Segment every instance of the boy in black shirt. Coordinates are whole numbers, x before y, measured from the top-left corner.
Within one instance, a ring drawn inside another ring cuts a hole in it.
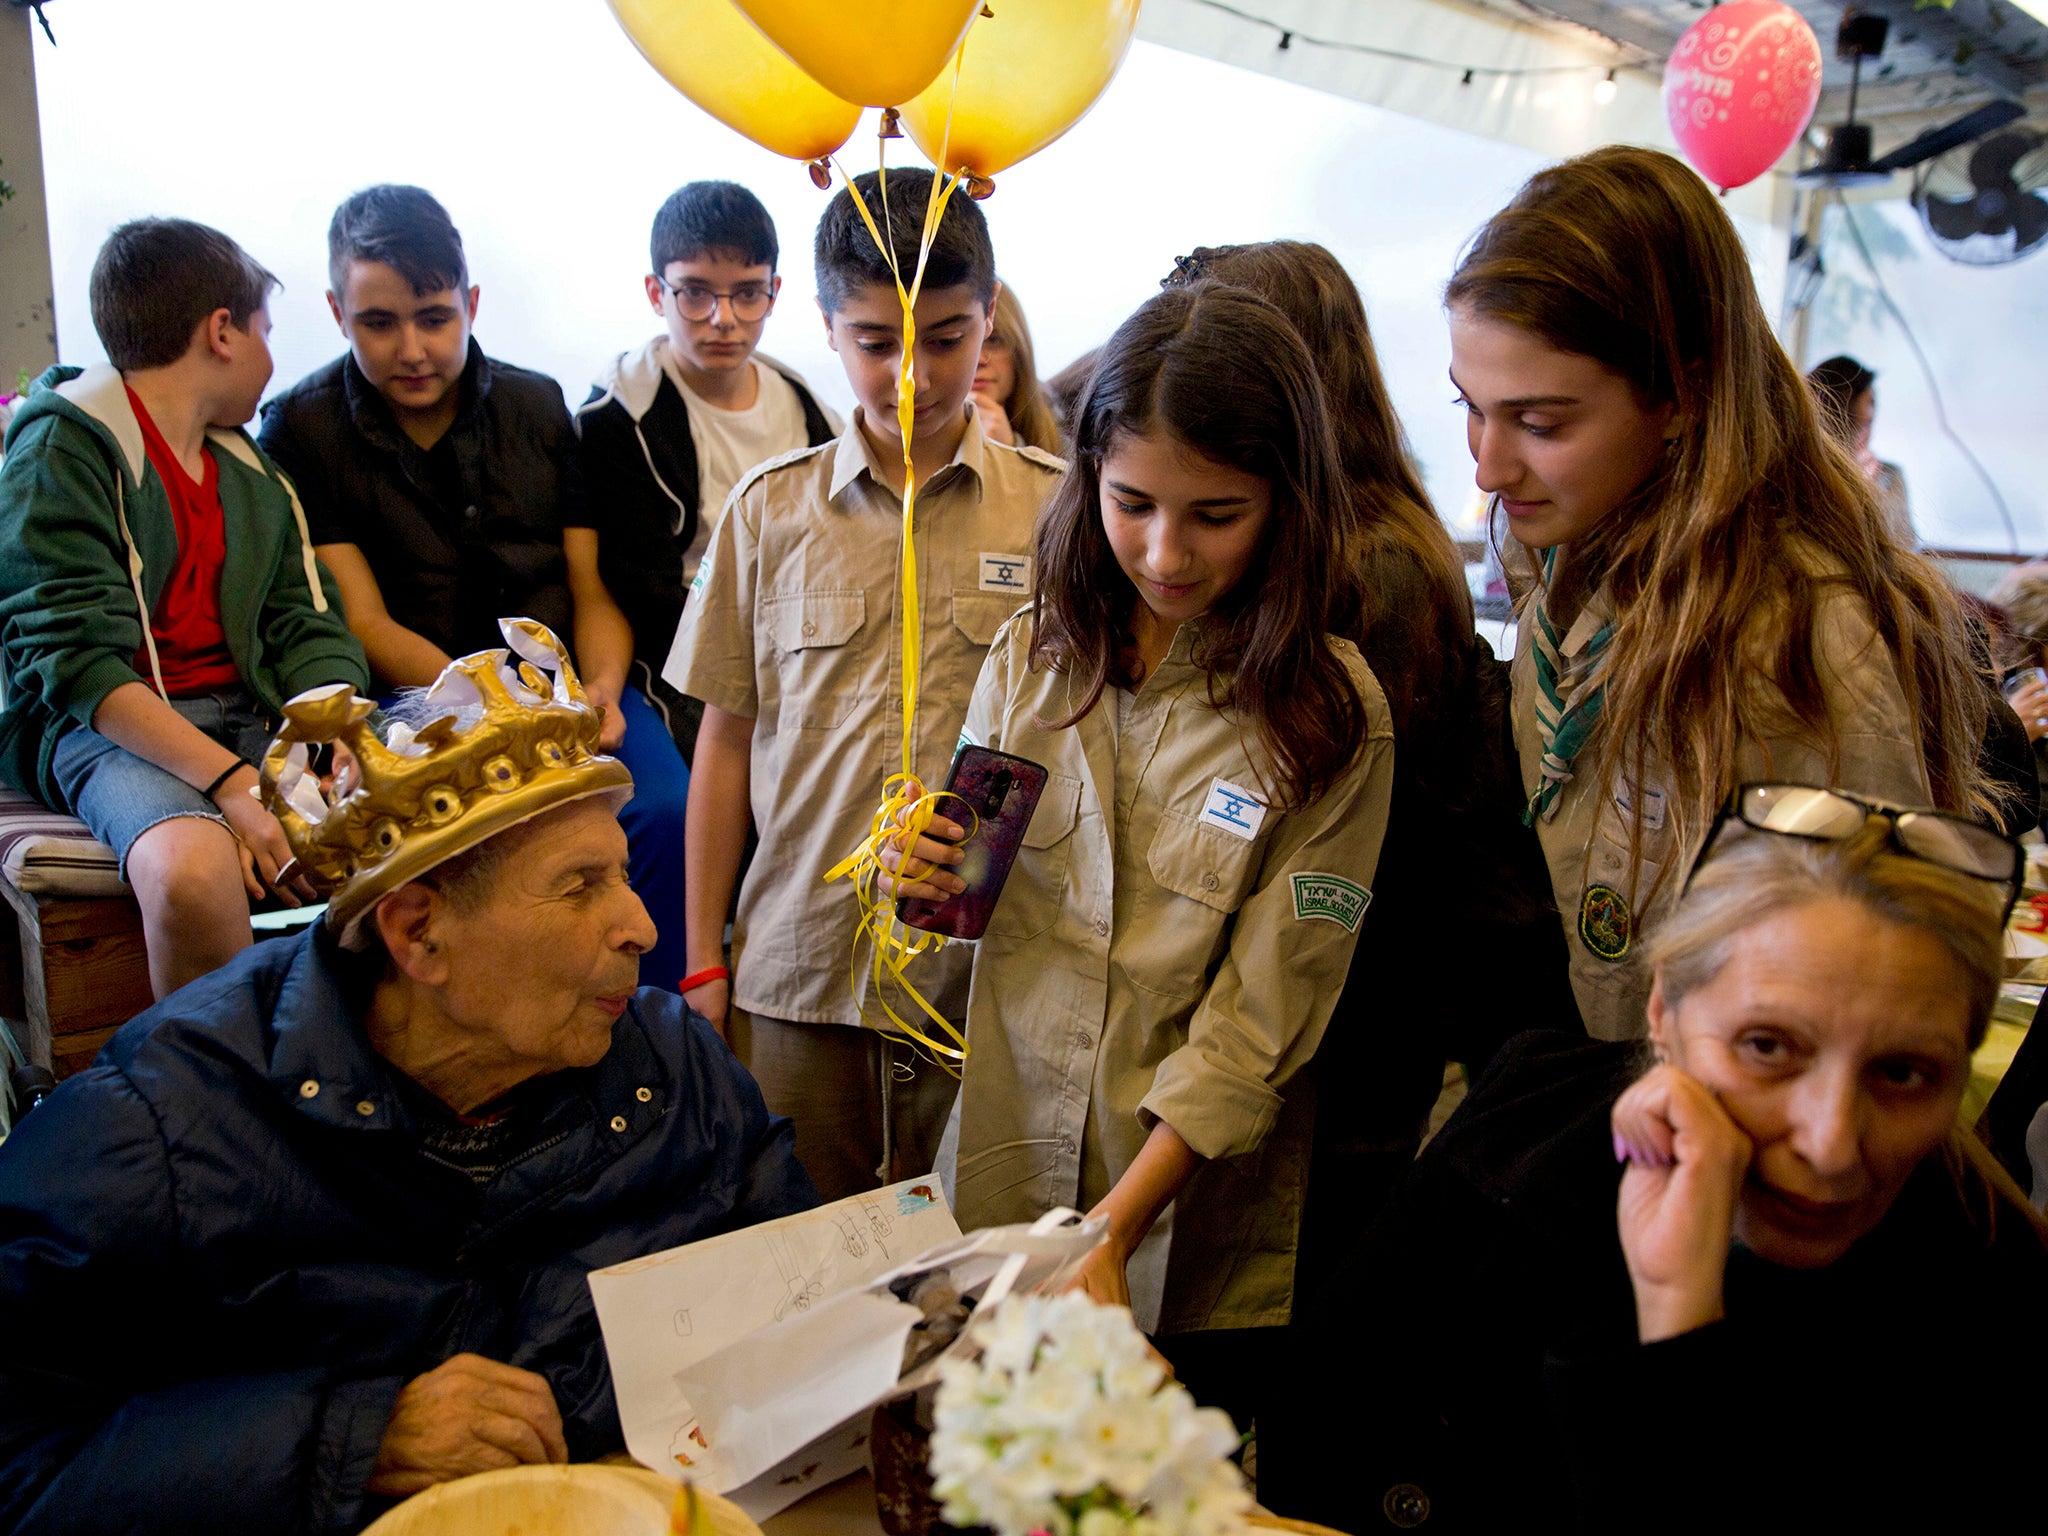
[[[632,881],[661,934],[643,960],[642,984],[675,987],[684,950],[682,830],[689,772],[661,720],[626,677],[633,653],[633,631],[599,575],[600,523],[586,502],[570,417],[555,380],[487,357],[470,336],[480,290],[469,282],[460,236],[439,203],[420,188],[385,185],[358,192],[338,207],[329,229],[331,308],[351,350],[268,404],[260,441],[298,483],[316,547],[341,589],[349,620],[381,688],[431,685],[452,658],[501,645],[497,619],[521,615],[545,623],[571,645],[586,694],[607,711],[601,745],[633,771],[636,794],[619,816],[632,848]]]

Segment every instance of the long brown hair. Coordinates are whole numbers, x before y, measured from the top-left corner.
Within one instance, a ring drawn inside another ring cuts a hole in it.
[[[1653,763],[1666,776],[1674,832],[1682,844],[1699,840],[1732,785],[1741,745],[1798,730],[1835,756],[1840,746],[1814,656],[1815,613],[1830,588],[1845,586],[1860,599],[1893,663],[1911,716],[1899,724],[1918,744],[1936,806],[1961,813],[1992,808],[1978,757],[1988,718],[1989,690],[1974,669],[1962,607],[1938,570],[1896,540],[1871,485],[1824,428],[1812,394],[1770,330],[1737,231],[1707,186],[1676,158],[1652,150],[1610,146],[1537,173],[1474,239],[1446,290],[1447,305],[1526,329],[1563,351],[1590,357],[1628,380],[1645,403],[1673,405],[1678,434],[1651,477],[1570,552],[1590,583],[1606,582],[1617,612],[1592,773],[1604,795],[1620,773],[1641,782]],[[1631,862],[1640,857],[1643,797],[1637,797]]]
[[[1037,375],[1034,347],[1020,301],[1007,283],[999,287],[995,301],[993,338],[1003,341],[1010,349],[1014,377],[1009,398],[1001,402],[1018,443],[1057,453],[1062,449],[1059,422]]]
[[[1119,566],[1104,529],[1101,507],[1101,464],[1118,436],[1168,434],[1190,450],[1267,482],[1273,507],[1261,548],[1241,581],[1204,619],[1197,659],[1208,675],[1211,704],[1232,709],[1254,732],[1280,782],[1266,786],[1280,808],[1296,810],[1315,801],[1350,765],[1364,737],[1365,715],[1356,687],[1329,639],[1329,617],[1347,598],[1346,550],[1354,521],[1315,365],[1285,317],[1270,304],[1241,289],[1208,283],[1161,293],[1139,308],[1106,343],[1075,414],[1071,465],[1041,517],[1037,539],[1038,582],[1033,609],[1031,664],[1068,673],[1078,681],[1080,704],[1051,728],[1065,728],[1086,715],[1120,674],[1119,659],[1138,594]]]
[[[1473,610],[1461,557],[1429,500],[1384,382],[1361,295],[1346,269],[1327,248],[1310,242],[1277,241],[1197,249],[1187,259],[1201,275],[1252,291],[1280,309],[1306,344],[1321,376],[1344,475],[1354,495],[1360,535],[1355,553],[1365,610],[1341,617],[1334,628],[1357,642],[1386,692],[1407,766],[1416,766],[1411,743],[1433,743],[1447,711],[1456,707],[1473,644]],[[1414,602],[1419,577],[1423,602]]]

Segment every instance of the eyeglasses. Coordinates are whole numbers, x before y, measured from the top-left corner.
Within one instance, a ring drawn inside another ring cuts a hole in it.
[[[1858,835],[1874,815],[1889,822],[1891,844],[1900,853],[2005,887],[2007,916],[2020,890],[2023,855],[2018,844],[1988,824],[1941,812],[1905,809],[1811,786],[1779,783],[1758,783],[1741,786],[1715,823],[1692,870],[1695,877],[1730,820],[1758,831],[1819,841],[1842,841]]]
[[[657,274],[656,279],[673,296],[678,312],[686,319],[698,322],[711,320],[715,316],[720,299],[726,300],[735,322],[751,323],[765,317],[772,307],[775,295],[771,286],[753,283],[741,284],[728,291],[715,290],[703,284],[688,281],[676,286]]]

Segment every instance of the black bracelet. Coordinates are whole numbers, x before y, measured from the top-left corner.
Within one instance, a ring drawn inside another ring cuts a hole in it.
[[[235,763],[225,770],[202,791],[203,797],[211,801],[219,789],[237,773],[243,769],[252,766],[245,761],[238,759]]]

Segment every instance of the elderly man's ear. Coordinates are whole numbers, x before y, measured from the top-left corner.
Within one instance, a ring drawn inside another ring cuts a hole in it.
[[[393,966],[415,983],[431,987],[445,984],[450,970],[445,935],[447,903],[439,891],[414,881],[390,893],[379,902],[372,918]]]

